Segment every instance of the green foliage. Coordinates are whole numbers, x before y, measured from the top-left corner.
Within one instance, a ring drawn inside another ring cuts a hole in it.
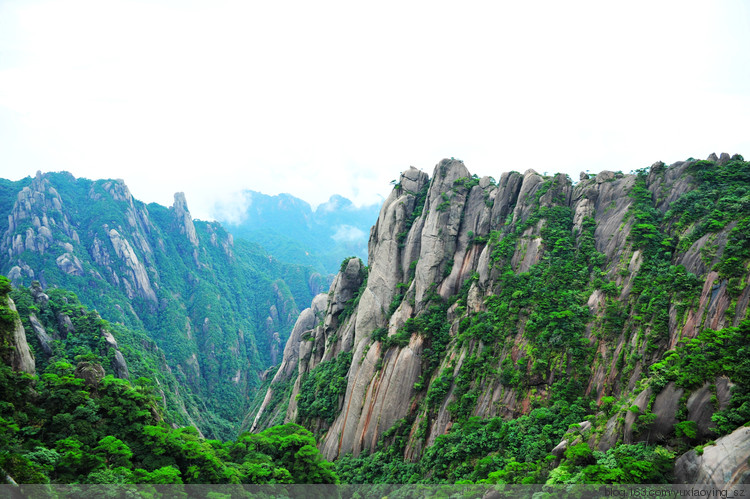
[[[271,366],[273,354],[291,331],[300,305],[309,303],[326,281],[312,269],[283,263],[256,245],[237,238],[232,245],[230,235],[217,223],[194,221],[200,244],[196,247],[185,237],[181,222],[174,217],[174,210],[155,204],[146,205],[131,198],[119,181],[75,179],[69,174],[47,173],[43,179],[56,189],[62,199],[62,210],[54,209],[57,222],[48,224],[55,242],[44,252],[25,251],[12,261],[4,261],[4,273],[14,265],[26,264],[43,277],[50,296],[53,288],[70,289],[87,305],[97,310],[118,342],[130,368],[135,362],[138,374],[158,379],[167,399],[169,418],[179,424],[197,423],[205,434],[229,438],[236,435],[251,394],[261,382],[256,374]],[[97,336],[81,330],[77,335],[62,346],[72,361],[74,348],[90,348],[107,370],[114,352],[90,344]],[[66,274],[55,261],[66,250],[59,243],[69,244],[82,265],[82,275]],[[41,317],[33,300],[28,300],[27,313],[34,313],[50,333],[56,330],[54,317]],[[130,260],[120,256],[124,250],[115,247],[114,240],[127,241]],[[31,345],[37,354],[41,352],[39,343],[32,336]],[[118,336],[117,331],[136,333],[134,338]],[[48,361],[42,354],[36,356],[43,369]],[[152,293],[141,288],[147,277]],[[32,280],[24,275],[22,284],[29,286]],[[83,322],[92,324],[92,334],[98,326],[82,317]],[[134,263],[146,271],[142,274],[132,267]],[[76,323],[76,314],[65,312]],[[56,303],[56,312],[66,304]],[[233,381],[239,371],[239,382]],[[23,222],[31,225],[31,217]]]
[[[531,463],[522,465],[523,473],[516,473],[520,477],[532,476],[552,448],[558,443],[570,424],[583,420],[586,413],[583,402],[579,400],[571,404],[564,401],[558,401],[550,407],[534,409],[530,414],[506,421],[501,418],[482,419],[473,417],[460,424],[454,424],[448,434],[437,437],[435,444],[426,450],[421,460],[415,463],[405,462],[402,455],[384,445],[368,456],[344,456],[335,462],[337,473],[343,483],[454,483],[460,480],[480,481],[488,479],[489,474],[503,469],[511,463]]]
[[[318,418],[330,425],[334,420],[340,408],[340,399],[346,390],[347,382],[347,375],[352,359],[352,352],[343,352],[330,361],[322,362],[309,372],[302,375],[300,384],[300,388],[297,400],[298,408],[298,421],[303,422]]]
[[[591,349],[584,337],[585,327],[590,318],[586,302],[592,274],[603,259],[593,245],[594,222],[591,218],[584,219],[580,235],[573,232],[573,214],[569,208],[561,206],[539,208],[521,225],[501,239],[499,233],[493,233],[493,256],[495,267],[502,265],[495,293],[486,300],[487,311],[473,316],[459,327],[458,340],[478,339],[487,344],[496,344],[492,357],[502,354],[504,338],[514,335],[523,327],[525,336],[535,348],[530,349],[533,370],[546,378],[548,369],[558,355],[565,354],[580,376],[586,376]],[[527,272],[517,273],[510,268],[509,261],[526,229],[536,224],[541,220],[545,221],[541,233],[545,251],[540,262],[532,266]],[[525,365],[522,371],[508,363],[500,373],[500,382],[508,386],[515,386],[524,380]],[[554,180],[547,183],[552,187]]]
[[[664,218],[672,222],[677,230],[681,233],[680,247],[685,249],[705,234],[718,232],[732,222],[737,222],[737,227],[733,229],[724,254],[719,262],[718,267],[723,275],[732,276],[737,270],[738,265],[750,257],[748,241],[750,233],[747,229],[750,222],[750,163],[737,158],[724,165],[716,164],[710,161],[697,161],[690,166],[690,171],[697,184],[696,188],[686,193],[671,205]]]
[[[605,452],[591,451],[585,443],[581,443],[570,448],[566,454],[566,458],[559,467],[551,470],[546,483],[551,485],[556,484],[662,484],[671,482],[674,458],[674,454],[659,446],[649,446],[644,443],[632,445],[621,444],[609,449]]]
[[[694,439],[697,435],[697,424],[693,421],[683,421],[675,424],[675,433],[677,437],[684,437],[690,439]]]
[[[311,433],[296,425],[276,426],[258,435],[243,435],[235,441],[222,442],[205,440],[194,427],[173,428],[164,421],[161,397],[156,396],[156,382],[140,376],[133,383],[108,375],[99,381],[77,378],[81,365],[92,365],[103,357],[91,351],[102,346],[96,334],[108,324],[82,308],[73,295],[59,290],[50,290],[50,306],[36,307],[41,318],[54,314],[55,307],[61,306],[71,317],[75,328],[65,339],[56,341],[56,353],[44,365],[38,377],[16,372],[0,361],[0,467],[18,483],[336,483],[337,479],[331,464],[322,459]],[[78,369],[66,360],[71,353],[77,353]],[[28,291],[21,289],[16,291],[22,299]],[[0,303],[5,303],[6,294],[0,294]]]
[[[729,407],[714,414],[713,419],[719,434],[727,434],[750,420],[750,359],[750,320],[746,319],[737,327],[728,327],[718,331],[704,330],[696,338],[687,340],[677,346],[675,350],[666,352],[661,360],[650,367],[652,379],[661,380],[661,385],[673,380],[679,387],[696,388],[720,375],[727,375],[735,384],[731,396]],[[691,439],[689,428],[681,428],[682,433]]]

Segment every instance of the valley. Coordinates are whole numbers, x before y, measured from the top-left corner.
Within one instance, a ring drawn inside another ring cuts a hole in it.
[[[331,281],[321,260],[288,263],[268,249],[230,234],[221,223],[192,220],[184,195],[178,193],[171,208],[135,201],[122,181],[77,179],[66,173],[41,174],[16,182],[0,180],[0,269],[9,278],[3,292],[13,298],[3,316],[3,398],[4,445],[13,451],[0,456],[0,465],[10,476],[31,461],[34,481],[110,480],[176,483],[481,483],[485,484],[666,483],[723,483],[747,480],[750,443],[749,340],[750,164],[737,154],[666,164],[660,162],[633,172],[582,173],[575,182],[565,175],[541,175],[532,168],[479,178],[461,160],[443,159],[429,175],[413,167],[401,173],[370,231],[366,258],[344,258]],[[117,470],[100,441],[112,436],[134,451]],[[281,438],[296,441],[304,463],[273,453]],[[118,422],[116,406],[128,399],[139,419]],[[79,395],[70,406],[48,402],[64,389]],[[48,463],[33,453],[67,439]],[[70,461],[75,449],[102,459]],[[39,401],[47,412],[37,414],[30,407]],[[82,441],[88,425],[97,431]],[[88,417],[75,407],[91,407]]]

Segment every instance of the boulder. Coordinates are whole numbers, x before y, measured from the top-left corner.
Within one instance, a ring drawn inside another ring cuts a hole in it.
[[[83,379],[85,384],[91,388],[95,388],[105,376],[105,371],[101,364],[92,362],[83,361],[78,363],[73,374],[76,378]]]
[[[675,483],[692,484],[704,484],[724,487],[750,483],[750,427],[740,427],[730,434],[718,439],[714,445],[705,446],[700,456],[695,449],[682,455],[675,463]]]

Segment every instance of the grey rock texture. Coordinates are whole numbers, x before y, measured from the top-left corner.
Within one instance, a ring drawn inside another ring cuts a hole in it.
[[[111,364],[117,378],[126,379],[130,376],[129,375],[127,364],[120,350],[116,340],[110,332],[103,328],[102,327],[101,333],[105,340],[106,344],[108,350],[114,350],[114,359],[112,359]]]
[[[35,374],[35,360],[29,348],[26,338],[26,334],[23,326],[20,320],[16,317],[11,328],[8,332],[8,337],[10,349],[7,358],[1,359],[14,370],[24,372],[31,374]],[[14,301],[8,297],[7,304],[12,311],[17,312]]]
[[[657,355],[709,327],[716,329],[736,323],[750,303],[750,292],[731,297],[725,281],[701,257],[705,244],[725,245],[731,226],[675,254],[674,265],[683,265],[705,282],[700,296],[677,321],[677,311],[670,310],[668,338],[661,340],[656,353],[646,351],[646,345],[636,329],[624,328],[603,339],[596,322],[606,314],[612,302],[628,303],[646,257],[631,245],[633,197],[629,196],[637,177],[607,170],[594,175],[582,174],[575,186],[565,175],[543,176],[533,170],[501,173],[498,183],[472,176],[461,160],[445,159],[436,164],[431,177],[413,167],[405,171],[384,204],[370,235],[368,281],[351,316],[343,320],[337,315],[353,297],[355,269],[347,266],[332,285],[322,324],[290,337],[278,375],[292,381],[296,366],[297,376],[289,401],[285,421],[297,420],[295,398],[299,391],[299,376],[344,351],[353,353],[346,391],[333,424],[316,425],[321,452],[330,460],[347,453],[358,454],[372,450],[385,431],[407,416],[414,416],[404,458],[415,459],[454,423],[448,407],[455,398],[453,385],[430,418],[417,409],[426,395],[417,386],[428,386],[442,370],[453,368],[455,376],[467,360],[469,346],[452,343],[430,379],[422,379],[423,356],[429,344],[416,332],[402,348],[371,339],[372,332],[382,327],[390,338],[428,307],[428,296],[452,297],[471,279],[465,304],[450,306],[445,319],[453,339],[458,333],[462,314],[486,312],[485,301],[499,281],[503,265],[494,265],[493,245],[512,234],[515,247],[507,262],[514,273],[524,273],[548,255],[542,235],[547,220],[525,223],[542,208],[564,207],[572,212],[574,232],[580,234],[585,224],[594,223],[594,246],[602,255],[601,272],[616,288],[614,295],[597,288],[583,299],[593,317],[587,325],[586,336],[597,354],[585,392],[599,400],[604,396],[623,397],[624,410],[611,416],[601,429],[585,436],[592,449],[606,450],[619,443],[663,443],[672,438],[683,399],[687,400],[688,419],[696,421],[701,436],[709,435],[711,394],[699,389],[689,393],[669,382],[658,394],[640,380]],[[500,383],[497,376],[487,376],[482,382],[472,416],[486,417],[527,415],[533,407],[532,396]],[[664,213],[672,202],[695,187],[687,161],[667,166],[657,161],[645,181],[656,209]],[[522,322],[500,357],[517,362],[529,346]],[[535,397],[548,397],[548,387],[569,374],[550,370],[545,374],[535,373],[528,382],[534,386]],[[728,400],[728,381],[715,381],[719,406]],[[268,404],[264,404],[253,420],[267,420]],[[621,361],[626,354],[635,358],[626,371]],[[428,428],[423,439],[413,437],[423,425]],[[634,404],[638,413],[626,410]]]
[[[75,377],[83,380],[86,385],[91,388],[96,388],[106,374],[104,369],[100,364],[92,362],[79,362],[76,367],[74,373]]]
[[[138,257],[127,239],[121,236],[119,232],[114,229],[110,229],[108,235],[113,248],[117,256],[121,259],[128,269],[127,276],[123,276],[126,289],[130,298],[134,297],[137,293],[153,302],[157,301],[156,295],[152,287],[145,267]]]
[[[676,483],[713,485],[719,487],[725,487],[740,484],[750,484],[750,427],[740,427],[730,434],[718,439],[714,445],[705,446],[701,456],[694,449],[679,457],[675,464],[675,478]]]
[[[29,317],[29,321],[45,355],[50,356],[53,354],[51,344],[53,340],[47,333],[45,329],[35,315],[36,314],[31,313]]]
[[[300,345],[302,335],[313,330],[319,322],[328,302],[328,294],[318,294],[314,299],[310,307],[301,312],[286,344],[280,366],[271,382],[270,386],[260,407],[257,411],[250,427],[250,431],[254,432],[261,429],[263,415],[266,421],[275,421],[278,416],[277,411],[283,407],[268,407],[273,398],[274,392],[280,384],[291,379],[298,369]]]
[[[180,232],[186,236],[188,240],[192,245],[197,247],[199,244],[197,233],[191,216],[187,206],[185,195],[182,191],[174,194],[174,203],[171,209],[173,212],[174,220],[178,227]]]

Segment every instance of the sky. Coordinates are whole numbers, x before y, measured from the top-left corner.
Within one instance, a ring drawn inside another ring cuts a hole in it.
[[[576,180],[580,171],[635,170],[660,160],[666,163],[723,152],[750,154],[750,5],[746,1],[648,1],[422,2],[161,0],[0,0],[0,177],[16,180],[40,171],[68,171],[81,178],[123,178],[136,199],[171,206],[174,192],[184,191],[193,217],[211,220],[221,210],[241,210],[244,188],[271,194],[287,192],[316,205],[339,193],[361,206],[382,200],[401,171],[413,165],[431,174],[435,164],[445,157],[461,158],[472,173],[499,178],[504,171],[563,172]]]

